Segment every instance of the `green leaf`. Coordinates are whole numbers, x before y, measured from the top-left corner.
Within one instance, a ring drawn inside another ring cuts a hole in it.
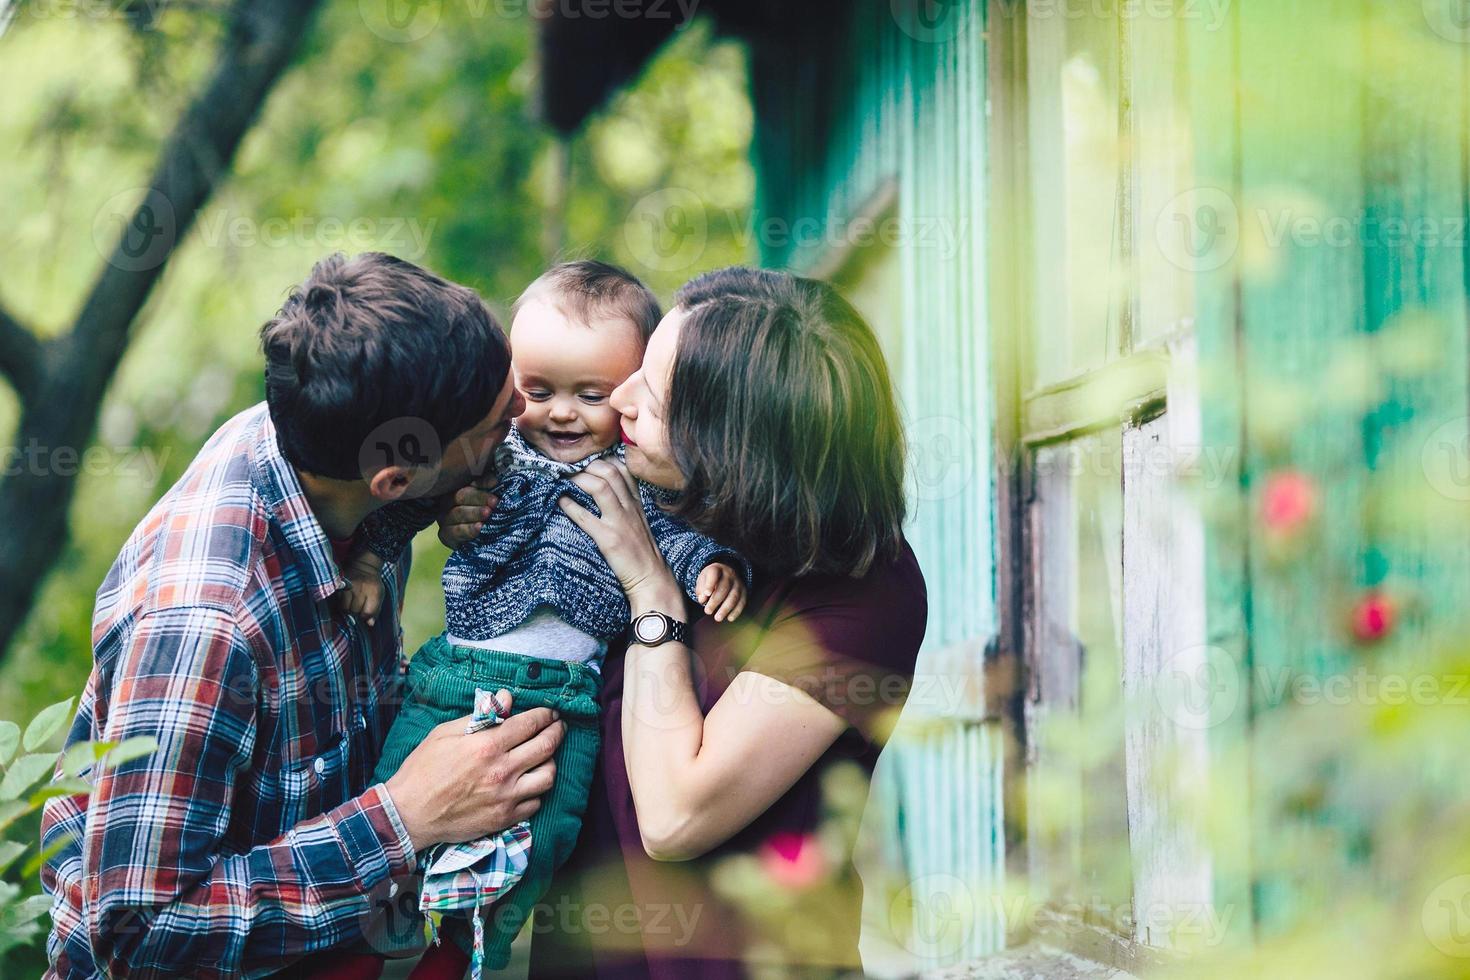
[[[50,775],[60,752],[23,755],[9,767],[0,783],[0,801],[15,800],[42,779]]]
[[[49,846],[29,860],[22,870],[22,875],[27,878],[35,874],[46,860],[73,842],[72,836],[68,834],[54,841]]]
[[[77,776],[96,761],[107,750],[117,744],[109,742],[76,742],[64,749],[61,766],[63,776]]]
[[[11,919],[12,923],[19,925],[33,921],[49,911],[51,904],[50,896],[39,894],[29,897],[14,907]]]
[[[103,757],[109,751],[116,747],[120,743],[109,741],[87,741],[74,743],[64,751],[62,763],[62,774],[66,776],[76,776]]]
[[[123,741],[106,753],[104,764],[111,767],[115,767],[132,760],[149,755],[157,750],[158,744],[156,738],[149,736],[134,736]]]
[[[32,809],[26,801],[12,800],[10,801],[0,802],[0,830],[4,830],[19,817],[27,813]]]
[[[13,722],[0,720],[0,765],[8,765],[18,749],[20,741],[20,728]]]
[[[26,850],[26,846],[18,842],[12,841],[2,841],[0,845],[0,872],[7,867]]]
[[[40,930],[39,924],[32,923],[26,926],[7,932],[0,931],[0,957],[7,955],[11,949],[29,947]]]
[[[90,782],[80,777],[64,777],[47,784],[30,796],[29,805],[33,807],[39,806],[47,800],[54,797],[81,794],[89,794],[94,788]]]
[[[24,747],[27,752],[33,752],[50,740],[65,725],[71,714],[74,698],[68,698],[66,701],[54,704],[44,709],[35,717],[27,728],[24,735]]]
[[[40,932],[40,927],[35,921],[10,928],[0,928],[0,957],[2,957],[12,949],[28,946]]]

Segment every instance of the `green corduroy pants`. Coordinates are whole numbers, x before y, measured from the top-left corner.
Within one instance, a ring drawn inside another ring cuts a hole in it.
[[[502,970],[508,963],[511,943],[549,886],[555,870],[569,857],[578,837],[586,807],[600,741],[598,713],[599,674],[588,665],[468,647],[452,646],[442,634],[424,645],[410,661],[403,706],[388,735],[373,782],[387,780],[436,725],[471,714],[476,689],[495,691],[506,689],[513,693],[512,715],[540,706],[555,709],[566,724],[566,734],[554,757],[556,782],[530,821],[532,840],[526,875],[485,911],[485,968]],[[468,949],[469,931],[446,917],[444,935]]]

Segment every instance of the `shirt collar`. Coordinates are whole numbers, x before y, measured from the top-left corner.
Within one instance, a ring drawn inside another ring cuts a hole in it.
[[[256,434],[250,446],[251,479],[256,491],[280,527],[291,550],[300,562],[313,598],[320,602],[347,585],[336,563],[329,538],[311,509],[296,471],[281,453],[273,420],[262,404]]]

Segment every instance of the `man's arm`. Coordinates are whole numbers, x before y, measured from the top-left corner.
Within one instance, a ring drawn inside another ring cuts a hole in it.
[[[97,966],[110,976],[167,974],[242,976],[357,938],[373,913],[370,894],[379,883],[414,870],[413,847],[383,787],[377,787],[327,813],[307,820],[270,842],[236,854],[225,840],[241,777],[255,750],[258,677],[250,651],[233,618],[214,609],[184,608],[155,611],[137,622],[112,674],[103,738],[114,741],[147,734],[160,743],[156,753],[101,772],[89,801],[83,852],[83,905]]]

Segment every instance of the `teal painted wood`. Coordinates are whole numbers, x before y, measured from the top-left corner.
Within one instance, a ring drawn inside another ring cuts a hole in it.
[[[1463,465],[1470,400],[1467,341],[1467,195],[1470,191],[1470,88],[1467,84],[1467,45],[1423,32],[1415,9],[1380,1],[1370,4],[1369,33],[1415,46],[1396,71],[1378,71],[1373,63],[1365,73],[1365,301],[1367,344],[1384,372],[1386,398],[1364,418],[1364,464],[1376,475],[1407,478],[1412,507],[1395,496],[1387,506],[1369,509],[1369,549],[1362,568],[1363,584],[1403,590],[1402,598],[1418,615],[1410,625],[1423,642],[1433,642],[1461,624],[1470,576],[1470,550],[1464,542],[1464,504],[1470,497],[1466,473],[1441,464]],[[1403,366],[1395,353],[1407,331],[1420,349],[1434,354]]]
[[[1464,547],[1466,486],[1452,467],[1463,464],[1470,364],[1466,326],[1466,251],[1462,237],[1444,231],[1463,227],[1466,211],[1466,46],[1426,28],[1425,7],[1361,0],[1325,6],[1312,0],[1282,0],[1233,8],[1233,33],[1197,38],[1191,55],[1216,77],[1235,77],[1238,102],[1197,85],[1196,102],[1216,110],[1194,122],[1202,159],[1232,195],[1240,238],[1233,262],[1201,277],[1200,348],[1204,363],[1217,365],[1203,405],[1206,444],[1218,453],[1238,452],[1243,497],[1217,516],[1209,541],[1211,640],[1240,656],[1250,750],[1246,768],[1229,774],[1250,799],[1248,862],[1232,876],[1234,895],[1248,875],[1250,909],[1260,939],[1288,934],[1343,894],[1374,892],[1369,848],[1382,815],[1355,785],[1355,741],[1313,746],[1304,731],[1347,731],[1361,700],[1345,706],[1291,703],[1290,679],[1324,680],[1361,669],[1409,677],[1426,668],[1435,647],[1462,633],[1470,551]],[[1259,520],[1259,495],[1272,475],[1291,469],[1315,483],[1320,512],[1305,542],[1284,550]],[[1378,648],[1354,643],[1349,620],[1354,603],[1378,587],[1386,590],[1405,615],[1399,631]],[[1448,747],[1425,745],[1422,771],[1441,769]],[[1437,447],[1454,455],[1447,471],[1433,471],[1428,458]],[[1418,793],[1419,772],[1405,774],[1396,794]]]
[[[996,627],[992,409],[986,321],[986,60],[983,0],[950,3],[940,24],[922,30],[900,24],[888,2],[853,3],[848,21],[821,45],[783,52],[757,46],[752,66],[759,179],[755,222],[765,264],[803,271],[821,268],[835,251],[861,251],[863,227],[843,231],[896,181],[897,202],[876,229],[896,246],[902,267],[899,392],[909,431],[912,511],[907,533],[929,582],[930,618],[919,670],[938,680],[910,700],[904,719],[923,735],[891,744],[886,778],[895,790],[916,917],[906,944],[921,967],[972,958],[1003,949],[1005,937],[999,898],[1005,866],[1000,731],[983,721],[982,654]],[[831,233],[814,242],[767,235],[769,229],[796,228],[802,221]],[[959,931],[941,924],[951,910],[963,912]]]

